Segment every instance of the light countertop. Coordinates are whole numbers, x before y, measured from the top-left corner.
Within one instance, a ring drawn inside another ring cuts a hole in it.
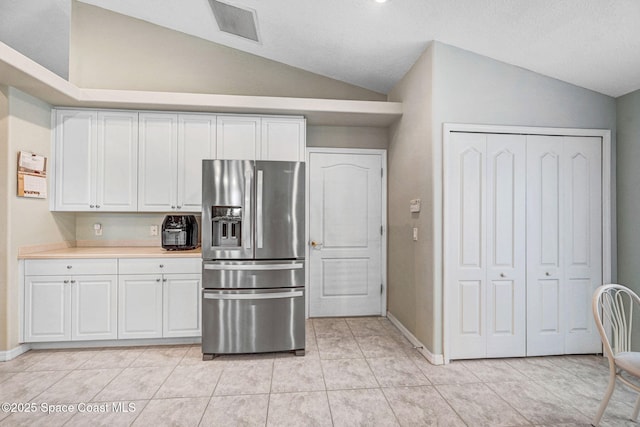
[[[19,259],[55,259],[74,258],[79,259],[102,258],[197,258],[201,257],[201,249],[174,251],[168,251],[160,247],[131,247],[124,246],[120,247],[74,247],[36,252],[20,255]]]

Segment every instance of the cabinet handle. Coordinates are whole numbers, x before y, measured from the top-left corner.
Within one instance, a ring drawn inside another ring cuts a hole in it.
[[[72,283],[72,284],[76,282],[75,280],[71,280],[70,283]]]
[[[92,204],[91,203],[90,208],[94,208],[96,206]]]
[[[64,284],[68,284],[69,282],[69,280],[64,280],[63,282]]]
[[[167,282],[167,279],[165,278],[164,277],[162,281],[164,282]]]
[[[100,208],[100,205],[96,205],[96,208]]]
[[[164,264],[160,264],[159,266],[160,268],[164,268]]]
[[[550,276],[551,274],[549,272],[545,272],[546,277],[547,276]]]
[[[507,276],[503,273],[500,273],[500,277],[503,278]]]
[[[72,265],[67,265],[66,268],[68,269],[72,269]]]
[[[179,205],[178,204],[177,209],[181,209],[182,207],[183,206]]]
[[[162,279],[158,278],[157,277],[156,282],[160,282],[161,280]]]
[[[172,204],[171,209],[176,209],[176,207],[177,206],[173,205]]]

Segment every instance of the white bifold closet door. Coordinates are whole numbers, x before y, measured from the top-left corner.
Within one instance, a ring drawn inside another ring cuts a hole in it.
[[[527,153],[527,356],[559,354],[594,353],[601,351],[600,339],[596,329],[591,310],[591,298],[596,288],[602,284],[602,206],[601,137],[528,136]]]
[[[445,230],[446,242],[445,285],[448,291],[450,358],[455,359],[557,354],[592,353],[600,351],[600,344],[591,313],[590,297],[602,280],[601,157],[601,138],[468,133],[453,133],[448,149]]]
[[[451,354],[458,358],[524,356],[526,352],[525,306],[526,300],[525,276],[525,193],[526,141],[523,135],[504,135],[460,133],[454,135],[451,150],[449,174],[452,189],[448,221],[454,224],[447,246],[450,293],[451,325]]]

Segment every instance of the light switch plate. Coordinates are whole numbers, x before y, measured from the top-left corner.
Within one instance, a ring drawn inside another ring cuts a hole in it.
[[[421,199],[414,199],[410,200],[410,211],[411,213],[415,213],[420,212],[421,206]]]

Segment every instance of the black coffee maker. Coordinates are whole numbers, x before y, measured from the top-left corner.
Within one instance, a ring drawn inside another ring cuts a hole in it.
[[[167,250],[188,250],[198,248],[198,225],[194,215],[167,215],[162,224],[162,247]]]

